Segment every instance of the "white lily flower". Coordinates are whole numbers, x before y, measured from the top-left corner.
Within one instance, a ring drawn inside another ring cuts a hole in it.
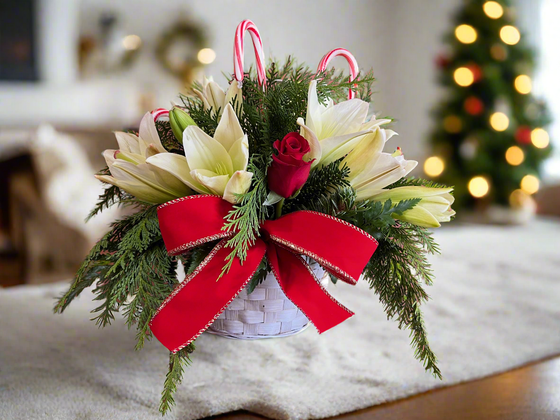
[[[183,135],[183,142],[186,158],[176,154],[168,153],[157,154],[149,158],[147,162],[172,174],[199,193],[217,195],[232,203],[237,201],[236,195],[245,193],[249,189],[253,173],[246,171],[249,156],[247,135],[243,132],[232,106],[227,103],[213,138],[196,126],[190,126],[185,129]]]
[[[146,163],[148,157],[166,152],[158,135],[152,115],[148,111],[143,118],[140,124],[139,135],[121,132],[115,133],[120,150],[105,150],[103,154],[112,176],[104,175],[96,175],[99,180],[116,186],[142,200],[151,203],[158,204],[191,194],[190,188],[176,177],[166,171]]]
[[[302,119],[298,119],[298,123],[301,127],[301,133],[310,143],[312,150],[311,158],[316,159],[312,166],[320,165],[326,165],[346,155],[357,146],[363,137],[380,126],[389,122],[389,119],[378,119],[372,118],[368,123],[366,120],[370,104],[359,99],[351,99],[335,105],[331,99],[325,106],[318,101],[317,91],[317,81],[312,81],[309,86],[307,111],[305,123]],[[320,146],[319,150],[314,150],[313,143]]]
[[[417,166],[418,162],[405,160],[399,147],[394,154],[384,153],[380,152],[386,140],[396,133],[389,130],[378,129],[372,138],[368,137],[369,141],[364,141],[345,158],[342,162],[347,164],[350,169],[350,175],[349,180],[352,187],[356,190],[358,199],[363,200],[368,199],[382,192],[384,188],[404,177],[409,173]]]
[[[435,188],[420,186],[405,186],[383,191],[372,198],[375,201],[379,201],[383,202],[389,199],[394,203],[411,199],[419,198],[422,200],[411,209],[406,211],[401,215],[393,215],[397,219],[405,221],[424,227],[439,227],[441,222],[449,222],[451,217],[455,215],[455,211],[451,207],[455,199],[451,193],[454,188]]]
[[[237,96],[237,103],[241,105],[242,97],[241,90],[235,78],[231,83],[226,93],[218,84],[214,82],[212,78],[208,78],[204,77],[202,88],[203,90],[193,89],[193,92],[202,100],[205,111],[211,109],[211,115],[214,116],[219,109],[220,114],[224,111],[226,104],[229,104]]]

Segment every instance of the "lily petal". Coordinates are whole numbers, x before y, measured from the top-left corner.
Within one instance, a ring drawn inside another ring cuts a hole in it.
[[[149,112],[147,112],[142,119],[140,123],[139,132],[139,137],[147,143],[148,145],[153,144],[158,151],[159,152],[166,152],[162,144],[158,134],[152,114]]]
[[[188,126],[183,133],[183,142],[185,153],[189,167],[198,169],[202,169],[215,172],[220,172],[216,167],[217,163],[224,165],[224,168],[227,173],[233,173],[233,164],[230,156],[222,144],[208,135],[197,126]]]
[[[250,188],[253,173],[245,171],[236,171],[230,179],[227,184],[223,195],[223,199],[234,204],[238,201],[236,195],[243,194]]]
[[[129,152],[137,154],[144,154],[144,150],[141,150],[139,146],[139,138],[135,135],[129,133],[121,132],[114,132],[120,150],[124,152]]]
[[[191,171],[191,175],[194,177],[212,193],[216,195],[223,196],[228,182],[231,176],[227,175],[218,175],[214,172],[202,169],[196,169]]]
[[[196,179],[192,177],[191,170],[185,157],[174,153],[160,153],[147,159],[146,162],[151,165],[160,169],[168,172],[197,192],[205,194],[209,194],[209,190],[205,187]]]
[[[310,151],[304,156],[305,161],[308,162],[314,160],[311,166],[312,168],[318,164],[321,158],[322,154],[322,150],[321,145],[316,136],[314,132],[308,127],[304,123],[303,118],[297,118],[297,124],[301,127],[300,134],[307,140],[310,147]]]
[[[232,161],[234,171],[246,171],[247,167],[249,156],[248,140],[247,135],[243,135],[240,139],[236,141],[229,151],[230,156]]]
[[[397,219],[406,221],[422,227],[429,227],[436,228],[441,226],[439,222],[434,215],[427,210],[421,206],[418,205],[407,211],[402,215],[398,215],[394,214],[393,216]]]
[[[369,108],[369,104],[359,99],[352,99],[337,104],[323,112],[322,117],[322,125],[321,132],[316,134],[320,140],[359,131],[367,116]]]
[[[228,103],[224,108],[220,121],[214,135],[214,139],[221,143],[228,152],[235,142],[236,142],[243,137],[243,131],[239,123],[238,119],[232,106]]]

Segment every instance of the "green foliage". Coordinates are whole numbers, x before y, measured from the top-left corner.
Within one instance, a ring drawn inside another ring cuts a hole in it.
[[[266,169],[271,158],[256,154],[251,157],[248,167],[248,170],[253,173],[252,186],[248,192],[239,196],[239,201],[225,218],[225,222],[222,230],[236,232],[234,236],[227,241],[226,246],[232,249],[231,253],[226,257],[226,264],[222,271],[222,275],[226,273],[230,268],[235,258],[239,258],[242,262],[245,261],[248,249],[254,244],[259,234],[260,223],[267,219],[268,207],[262,205],[267,198]]]
[[[184,368],[191,364],[190,353],[194,352],[194,346],[189,346],[176,353],[170,353],[169,360],[169,367],[164,384],[164,389],[161,397],[159,409],[162,414],[164,414],[170,410],[175,404],[174,395],[178,386],[182,381],[184,370]]]
[[[436,179],[440,182],[455,186],[456,208],[474,206],[476,201],[468,192],[467,185],[472,177],[482,175],[489,179],[491,186],[488,196],[482,201],[508,205],[510,193],[519,187],[521,179],[528,174],[539,175],[542,161],[551,153],[551,147],[540,149],[529,143],[521,142],[516,139],[518,128],[531,130],[538,127],[546,127],[550,122],[550,116],[545,103],[531,94],[520,94],[514,87],[514,79],[521,74],[532,76],[534,64],[534,52],[527,44],[525,36],[522,32],[520,42],[515,45],[507,45],[500,40],[500,30],[505,25],[516,25],[509,0],[499,1],[505,8],[505,14],[497,19],[488,18],[483,11],[484,0],[466,0],[453,19],[451,27],[445,39],[451,53],[440,65],[440,84],[447,89],[445,99],[432,110],[435,126],[430,137],[434,153],[444,159],[446,164],[444,172]],[[453,74],[458,67],[475,65],[480,69],[481,77],[468,87],[460,87],[454,82]],[[469,44],[459,43],[453,31],[459,23],[473,26],[477,32],[477,40]],[[489,124],[490,117],[495,111],[506,112],[509,118],[509,127],[503,132],[494,131]],[[515,145],[523,150],[526,159],[519,165],[513,167],[505,159],[506,149]],[[465,100],[475,98],[481,101],[484,110],[475,115],[466,111]],[[445,129],[443,122],[447,116],[457,116],[462,123],[456,133]]]
[[[380,301],[383,305],[388,318],[395,318],[400,329],[407,327],[410,331],[412,344],[415,349],[415,355],[423,364],[426,370],[430,370],[436,377],[441,378],[441,373],[437,365],[437,359],[429,345],[420,307],[421,303],[428,300],[428,296],[422,286],[422,282],[428,285],[432,284],[433,276],[426,255],[440,252],[430,233],[424,228],[402,222],[387,225],[380,230],[379,246],[364,270],[364,277],[379,296]]]
[[[312,170],[307,181],[302,188],[297,196],[292,199],[286,201],[283,209],[285,213],[300,210],[311,210],[334,215],[329,208],[333,199],[333,195],[337,190],[348,188],[349,184],[347,178],[351,170],[346,166],[340,166],[342,158],[322,167]],[[349,188],[350,192],[353,189]]]
[[[182,142],[177,140],[170,125],[169,121],[156,121],[155,123],[157,131],[163,146],[168,152],[184,155],[184,150]]]
[[[247,286],[247,293],[249,294],[253,292],[257,285],[261,284],[263,282],[270,271],[270,267],[266,257],[264,257],[252,277]]]

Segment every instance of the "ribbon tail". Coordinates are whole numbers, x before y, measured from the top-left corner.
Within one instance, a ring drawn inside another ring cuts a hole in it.
[[[225,247],[226,239],[220,242],[190,276],[173,291],[160,307],[150,324],[151,331],[162,344],[172,352],[175,353],[188,345],[207,329],[241,291],[250,280],[260,263],[266,251],[266,244],[258,238],[256,242],[248,251],[246,260],[242,264],[236,257],[229,271],[217,280],[225,264],[225,260],[232,250]]]
[[[267,257],[273,272],[286,296],[300,309],[315,326],[320,334],[338,325],[355,314],[334,299],[319,282],[306,262],[300,257],[291,252],[269,242],[267,246]]]

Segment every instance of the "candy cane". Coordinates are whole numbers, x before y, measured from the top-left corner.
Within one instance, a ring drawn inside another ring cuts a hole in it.
[[[169,115],[169,111],[166,109],[162,108],[158,108],[152,111],[151,111],[154,121],[158,121],[158,119],[168,117]]]
[[[321,72],[325,71],[329,62],[334,58],[338,56],[344,57],[347,61],[349,65],[350,71],[350,76],[349,81],[351,82],[357,78],[359,71],[359,67],[357,62],[355,58],[348,50],[342,48],[338,48],[331,51],[324,56],[319,64],[317,71]],[[355,97],[355,93],[350,87],[349,92],[348,99],[352,99]]]
[[[235,79],[240,83],[242,83],[244,76],[243,64],[244,54],[244,35],[247,30],[250,33],[255,51],[257,72],[258,80],[260,85],[264,85],[266,77],[265,62],[264,52],[261,38],[258,29],[251,20],[243,20],[238,26],[235,33],[234,48],[234,71]]]

